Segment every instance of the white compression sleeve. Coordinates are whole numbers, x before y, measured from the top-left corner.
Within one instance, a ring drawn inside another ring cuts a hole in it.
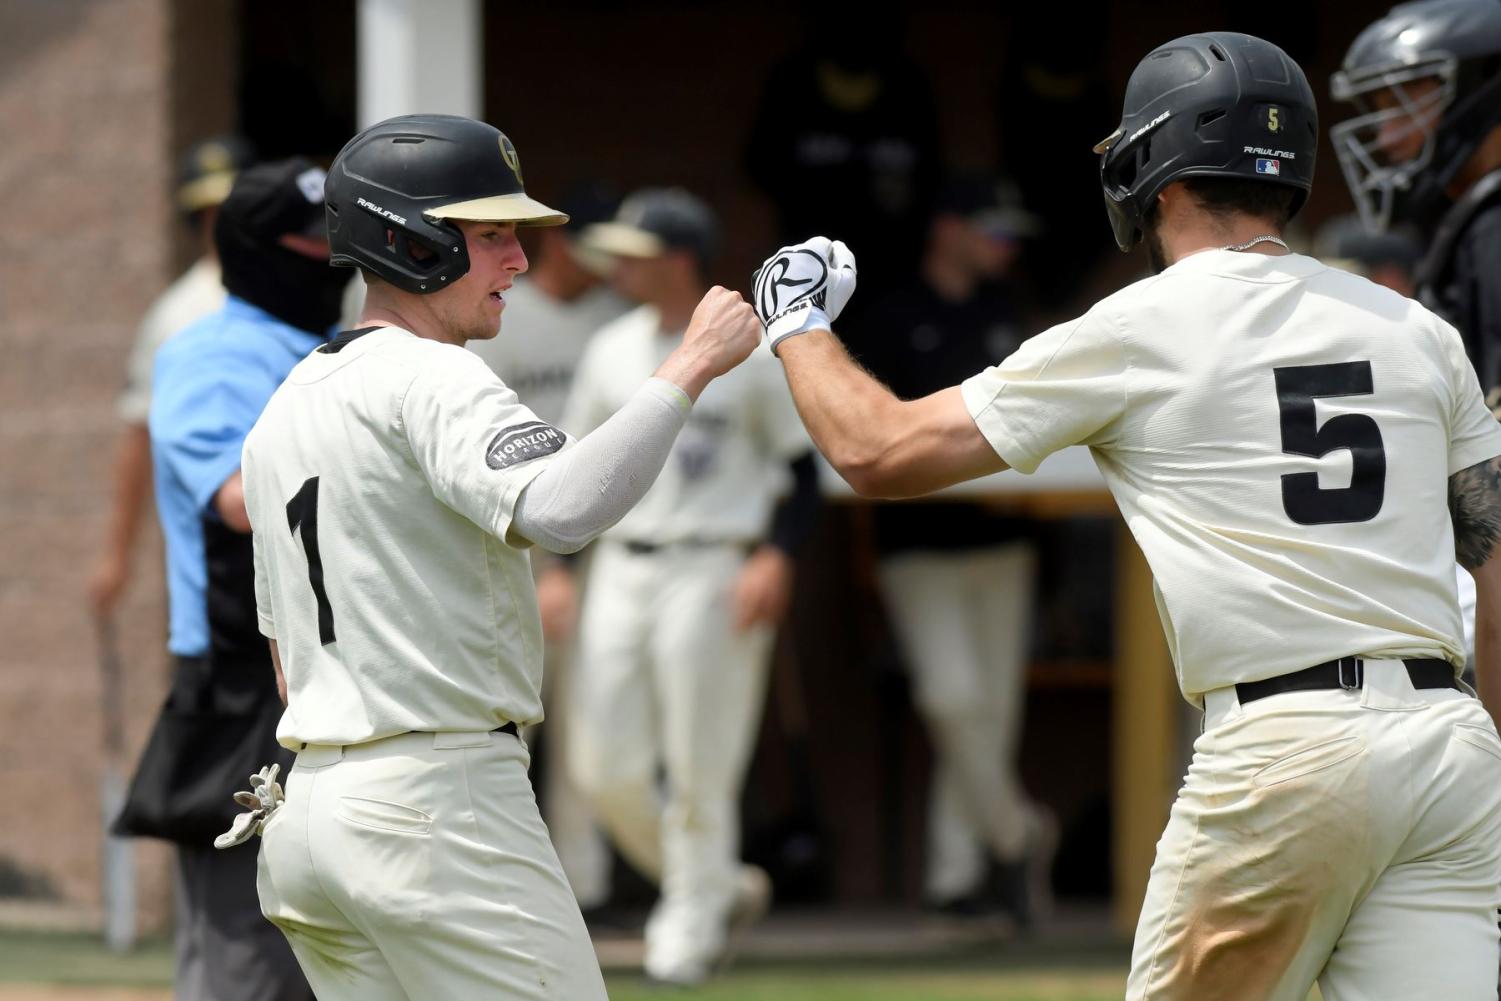
[[[646,493],[662,468],[690,410],[692,402],[677,385],[656,377],[649,379],[622,408],[573,447],[564,451],[522,491],[513,513],[513,531],[542,548],[559,553],[575,552],[624,516]]]

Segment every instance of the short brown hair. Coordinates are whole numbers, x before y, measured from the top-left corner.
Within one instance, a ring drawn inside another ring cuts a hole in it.
[[[1210,176],[1191,176],[1182,179],[1185,188],[1200,207],[1221,222],[1233,215],[1242,215],[1272,220],[1280,229],[1292,219],[1297,190],[1289,185],[1253,179]]]

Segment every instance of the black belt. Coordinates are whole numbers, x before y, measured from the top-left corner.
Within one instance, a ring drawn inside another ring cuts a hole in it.
[[[492,730],[491,733],[503,733],[508,734],[519,739],[518,725],[514,722],[508,722]],[[346,749],[361,746],[356,744],[343,745],[341,749]],[[301,745],[301,749],[305,750],[308,744],[304,741]],[[404,733],[410,733],[425,732],[427,731],[407,731]]]
[[[627,540],[620,543],[627,552],[633,555],[652,555],[676,549],[685,549],[734,548],[748,552],[755,547],[753,543],[741,541],[698,539],[685,539],[662,543],[657,543],[635,540]]]
[[[1365,663],[1358,657],[1345,657],[1287,674],[1258,681],[1236,684],[1236,690],[1241,704],[1285,692],[1334,689],[1357,690],[1363,687]],[[1436,659],[1406,659],[1404,663],[1414,689],[1430,689],[1447,688],[1461,690],[1453,666],[1448,661]]]

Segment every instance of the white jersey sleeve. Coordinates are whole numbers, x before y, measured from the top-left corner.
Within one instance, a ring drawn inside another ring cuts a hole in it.
[[[997,453],[1010,467],[1031,474],[1049,454],[1074,444],[1098,445],[1107,443],[1128,402],[1128,365],[1119,337],[1098,309],[1076,320],[1050,328],[1023,343],[1009,358],[963,382],[961,393],[971,416]]]
[[[547,464],[545,460],[567,445],[565,433],[541,420],[473,354],[463,351],[443,352],[443,363],[425,368],[413,380],[402,403],[400,417],[413,457],[437,499],[502,540],[510,527],[516,501],[523,489]]]

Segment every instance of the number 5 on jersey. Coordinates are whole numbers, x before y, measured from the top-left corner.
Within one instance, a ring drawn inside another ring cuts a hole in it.
[[[1274,368],[1280,416],[1282,451],[1288,454],[1318,459],[1342,448],[1351,451],[1351,485],[1341,488],[1321,488],[1317,472],[1286,473],[1281,477],[1283,508],[1292,521],[1304,525],[1365,522],[1373,519],[1382,507],[1387,466],[1382,435],[1376,421],[1367,414],[1340,414],[1319,425],[1314,399],[1373,394],[1373,381],[1370,361]]]
[[[333,614],[324,583],[324,575],[317,533],[319,478],[315,476],[306,480],[296,494],[286,505],[289,528],[295,538],[300,529],[307,560],[309,580],[317,605],[320,643],[325,646],[335,642]]]

